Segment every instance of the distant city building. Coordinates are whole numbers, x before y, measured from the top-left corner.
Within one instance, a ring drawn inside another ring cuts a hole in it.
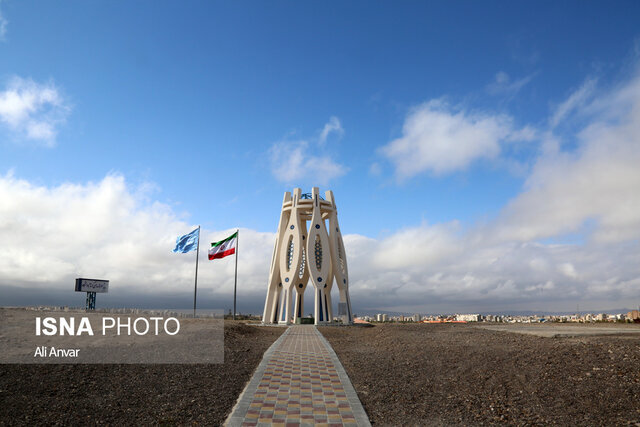
[[[378,313],[372,316],[368,316],[362,317],[366,320],[381,322],[406,322],[439,323],[454,321],[477,322],[518,323],[546,323],[550,322],[569,323],[588,323],[597,321],[606,322],[635,322],[640,323],[640,310],[633,310],[627,313],[605,313],[593,314],[593,313],[545,315],[512,315],[490,314],[483,315],[479,314],[457,314],[453,315],[441,314],[436,315],[432,314],[422,315],[423,314],[403,315],[400,314],[391,316],[383,313]]]
[[[456,314],[455,319],[456,321],[477,322],[479,321],[480,314]]]

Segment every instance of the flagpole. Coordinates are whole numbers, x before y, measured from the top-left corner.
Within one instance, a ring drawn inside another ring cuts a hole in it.
[[[239,240],[239,228],[237,231],[236,243],[235,254],[236,255],[235,260],[235,271],[234,292],[234,296],[233,315],[233,320],[237,319],[236,318],[236,300],[237,278],[237,262],[238,258]]]
[[[199,251],[200,231],[200,224],[198,227],[198,240],[197,249],[196,260],[195,277],[194,298],[194,309],[193,307],[194,313],[194,319],[196,316],[196,305],[197,285],[197,281],[198,265]]]

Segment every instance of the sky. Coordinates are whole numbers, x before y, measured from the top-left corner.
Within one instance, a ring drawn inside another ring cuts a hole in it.
[[[110,293],[98,296],[97,306],[191,308],[196,254],[172,254],[176,237],[202,226],[197,302],[201,308],[232,308],[234,258],[207,261],[205,247],[239,229],[238,312],[262,312],[283,194],[296,188],[334,191],[348,259],[353,312],[395,311],[425,313],[598,310],[639,307],[640,295],[640,3],[633,1],[450,2],[170,1],[66,1],[0,0],[0,305],[84,305],[84,295],[72,291],[76,277],[109,279]]]

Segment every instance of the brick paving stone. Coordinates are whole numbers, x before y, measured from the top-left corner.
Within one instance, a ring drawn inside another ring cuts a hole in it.
[[[370,426],[368,419],[348,379],[335,354],[327,342],[314,326],[295,325],[290,327],[265,354],[261,364],[243,393],[225,424],[229,426],[290,426],[311,425],[342,426],[347,424],[357,426]]]

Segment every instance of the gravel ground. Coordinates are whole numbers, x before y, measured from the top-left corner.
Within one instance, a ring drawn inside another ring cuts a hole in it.
[[[125,425],[169,424],[189,424],[222,425],[267,349],[284,330],[283,328],[258,327],[225,321],[225,363],[204,365],[0,365],[0,425],[63,425],[96,424]]]
[[[389,325],[366,328],[325,327],[320,329],[336,351],[355,388],[372,423],[380,425],[462,425],[500,424],[521,425],[637,425],[640,421],[640,339],[637,335],[569,338],[547,338],[481,329],[466,325]]]

